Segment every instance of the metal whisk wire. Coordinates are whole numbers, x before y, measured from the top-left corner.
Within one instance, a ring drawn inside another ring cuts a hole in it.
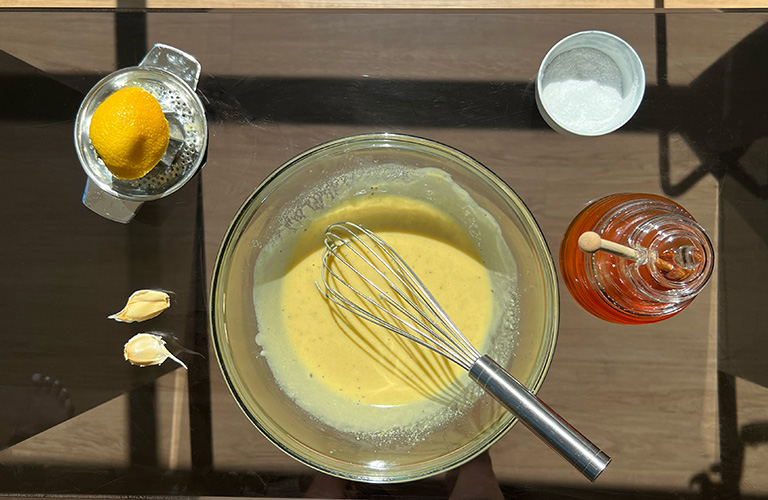
[[[333,303],[361,318],[415,342],[456,363],[467,370],[470,377],[544,441],[590,480],[594,481],[612,460],[487,355],[481,355],[461,333],[423,283],[402,258],[385,242],[372,231],[351,222],[341,222],[329,226],[325,234],[325,247],[322,257],[322,287],[318,284],[318,289]],[[360,285],[354,286],[344,277],[345,271],[351,271]],[[372,291],[371,295],[364,293],[363,286]]]
[[[358,316],[392,332],[405,337],[447,358],[469,371],[481,355],[466,339],[422,282],[407,264],[390,246],[374,233],[363,227],[350,222],[332,224],[325,233],[325,248],[322,259],[323,267],[322,281],[324,286],[321,290],[329,300]],[[339,265],[355,274],[360,280],[377,293],[378,301],[355,287],[333,269]],[[387,321],[345,296],[344,291],[350,292],[360,300],[390,318],[392,322]],[[351,257],[381,278],[381,285],[374,281],[352,264]],[[382,289],[382,285],[386,286],[389,290]]]

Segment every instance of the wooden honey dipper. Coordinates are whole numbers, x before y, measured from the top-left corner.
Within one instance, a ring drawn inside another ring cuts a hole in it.
[[[630,247],[608,240],[603,239],[597,232],[589,231],[583,233],[578,240],[578,245],[581,250],[586,253],[593,253],[597,251],[602,251],[633,261],[638,261],[645,253]],[[680,281],[686,279],[694,269],[686,269],[662,258],[657,256],[655,260],[655,264],[660,271],[664,274],[666,278],[675,281]]]

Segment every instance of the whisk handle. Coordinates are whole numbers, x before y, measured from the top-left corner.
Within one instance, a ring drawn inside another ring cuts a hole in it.
[[[557,414],[491,358],[487,355],[479,358],[469,371],[470,377],[552,448],[575,467],[591,481],[595,480],[611,461],[609,457]]]

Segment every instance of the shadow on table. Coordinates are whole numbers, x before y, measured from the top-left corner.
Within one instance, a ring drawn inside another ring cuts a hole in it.
[[[691,484],[700,489],[704,498],[739,497],[746,448],[768,444],[768,422],[748,422],[739,426],[736,378],[741,378],[768,388],[768,339],[764,325],[768,324],[768,178],[768,65],[755,63],[761,60],[768,44],[768,25],[763,25],[736,45],[693,81],[688,90],[670,105],[679,106],[672,114],[684,117],[681,123],[674,125],[674,131],[682,135],[702,163],[676,184],[671,182],[668,131],[661,131],[661,177],[663,190],[672,197],[683,194],[705,176],[713,175],[720,183],[718,222],[718,278],[720,290],[718,300],[718,385],[721,461],[692,478]]]

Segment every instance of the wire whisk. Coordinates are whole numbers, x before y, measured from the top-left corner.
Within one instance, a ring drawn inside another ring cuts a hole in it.
[[[410,340],[444,357],[465,369],[473,380],[591,481],[595,480],[610,462],[610,458],[552,410],[489,356],[480,354],[460,331],[421,280],[393,248],[372,231],[352,222],[342,222],[330,225],[325,232],[325,247],[322,257],[322,270],[320,291],[334,304],[369,322]]]

